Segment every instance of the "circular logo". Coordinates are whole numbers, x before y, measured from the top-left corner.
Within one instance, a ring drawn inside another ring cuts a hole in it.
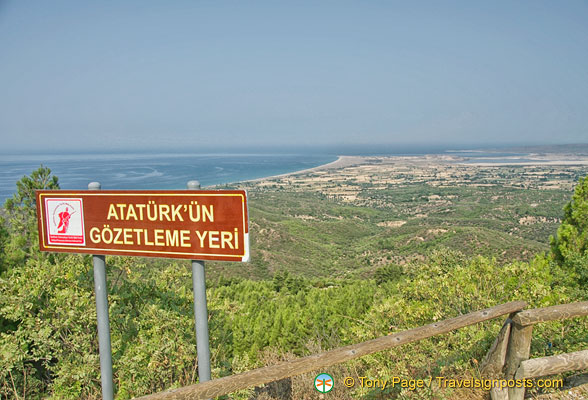
[[[332,390],[334,385],[334,381],[332,377],[328,374],[324,373],[321,373],[315,377],[314,384],[315,389],[321,393],[326,393]]]

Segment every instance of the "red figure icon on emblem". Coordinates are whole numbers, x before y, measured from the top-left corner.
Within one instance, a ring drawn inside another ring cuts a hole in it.
[[[60,219],[58,227],[58,233],[66,233],[69,225],[69,221],[71,217],[72,213],[69,213],[68,209],[66,206],[66,210],[62,212],[58,213],[58,215]]]

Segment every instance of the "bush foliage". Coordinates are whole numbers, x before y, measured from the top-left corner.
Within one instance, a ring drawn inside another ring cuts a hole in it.
[[[564,217],[555,237],[551,237],[551,245],[553,257],[559,264],[566,268],[569,272],[574,274],[582,290],[587,292],[588,288],[588,176],[583,179],[581,179],[575,189],[572,199],[564,208]]]
[[[433,251],[425,260],[401,265],[391,264],[377,270],[373,279],[309,278],[279,271],[269,281],[215,276],[208,281],[208,299],[213,377],[221,377],[264,365],[269,351],[278,358],[304,355],[385,335],[514,300],[527,300],[532,308],[573,301],[578,298],[576,283],[568,278],[570,267],[579,275],[577,262],[568,263],[566,239],[579,244],[563,225],[586,221],[576,209],[584,209],[586,188],[577,189],[554,244],[554,257],[539,254],[530,262],[516,261],[504,263],[488,257],[472,256],[446,249]],[[58,187],[57,179],[50,178],[50,170],[41,170],[20,182],[17,195],[5,205],[6,219],[2,225],[2,272],[0,279],[0,398],[100,398],[100,376],[91,259],[87,256],[72,255],[56,257],[41,256],[36,249],[32,188]],[[124,399],[197,382],[197,368],[192,301],[191,273],[187,263],[171,262],[154,264],[148,260],[107,257],[113,362],[117,398]],[[495,337],[503,321],[495,320],[389,351],[365,357],[350,363],[350,367],[366,376],[396,376],[421,377],[439,375],[471,376]],[[534,356],[572,351],[585,347],[586,319],[537,326],[532,349]],[[369,389],[356,389],[354,397],[377,398]],[[231,395],[236,398],[247,398],[249,391]],[[576,228],[578,238],[587,231]]]

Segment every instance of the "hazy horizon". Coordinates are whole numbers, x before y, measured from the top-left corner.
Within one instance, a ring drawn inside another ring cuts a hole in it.
[[[134,155],[147,157],[151,155],[215,155],[296,154],[368,155],[423,154],[432,154],[456,151],[488,151],[492,152],[538,151],[545,149],[561,148],[571,152],[580,149],[580,151],[588,151],[588,141],[580,143],[558,143],[542,144],[532,143],[494,144],[490,143],[484,144],[433,144],[425,145],[421,144],[401,145],[375,143],[370,144],[300,146],[261,146],[217,147],[213,146],[192,148],[141,148],[135,147],[110,149],[97,147],[90,149],[72,149],[47,151],[43,149],[32,150],[26,149],[0,149],[0,156],[39,156],[46,155],[57,156],[61,155],[75,157],[80,155],[89,156],[94,155],[98,156],[111,155]]]
[[[365,147],[382,145],[388,148],[483,147],[586,142],[588,131],[588,2],[572,1],[561,4],[547,1],[495,2],[316,2],[276,3],[264,1],[246,4],[237,2],[143,1],[83,3],[66,0],[52,2],[0,0],[0,87],[0,120],[1,152],[144,151],[206,151],[265,148]]]

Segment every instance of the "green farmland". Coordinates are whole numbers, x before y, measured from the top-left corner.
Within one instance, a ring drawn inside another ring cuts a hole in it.
[[[252,262],[248,263],[206,263],[213,379],[405,330],[515,300],[526,300],[532,308],[588,299],[588,254],[582,248],[588,217],[583,213],[588,200],[588,178],[579,186],[576,177],[588,174],[587,167],[549,167],[542,176],[535,169],[391,164],[390,168],[369,162],[363,165],[241,184],[249,193]],[[39,254],[30,192],[31,188],[56,187],[45,169],[20,182],[18,194],[4,206],[0,235],[0,398],[95,399],[101,397],[91,256]],[[197,382],[191,273],[189,262],[121,257],[106,257],[116,398],[125,399]],[[420,379],[436,376],[467,379],[480,377],[479,365],[498,332],[502,319],[491,321],[263,387],[243,390],[224,397],[238,399],[318,399],[311,382],[318,372],[328,372],[340,383],[344,376]],[[540,325],[533,331],[532,358],[586,349],[588,321],[584,318]],[[383,390],[358,386],[349,389],[340,384],[328,395],[333,399],[487,399],[484,390],[431,387],[416,392],[392,386]]]

